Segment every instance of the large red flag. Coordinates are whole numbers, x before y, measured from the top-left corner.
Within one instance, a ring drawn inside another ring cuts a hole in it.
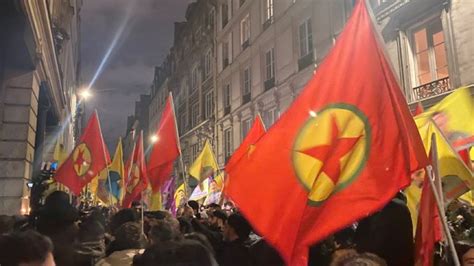
[[[146,168],[143,146],[143,132],[141,132],[133,150],[131,157],[127,163],[127,167],[126,172],[128,174],[128,178],[126,180],[126,188],[124,197],[122,203],[122,207],[127,208],[131,206],[132,201],[140,197],[141,192],[147,188],[148,184],[148,176]]]
[[[429,176],[425,176],[425,181],[424,179],[419,209],[418,220],[416,230],[415,245],[416,265],[430,266],[433,265],[433,259],[435,244],[440,241],[442,237],[440,219],[437,204],[432,190],[430,185]]]
[[[148,169],[150,180],[150,182],[153,192],[158,192],[160,188],[171,175],[173,168],[173,164],[175,160],[180,154],[180,148],[173,103],[173,99],[171,93],[170,94],[164,108],[156,134],[157,140],[152,149],[148,165]]]
[[[306,265],[308,247],[331,234],[380,209],[395,196],[398,191],[410,184],[410,173],[429,164],[425,153],[418,131],[393,73],[376,36],[365,3],[361,0],[356,6],[350,19],[333,48],[299,96],[282,116],[256,144],[250,156],[244,156],[229,174],[232,178],[227,188],[228,196],[233,199],[258,232],[262,234],[280,253],[289,265]]]
[[[242,142],[239,147],[235,150],[225,167],[226,172],[231,171],[234,166],[239,162],[241,158],[249,153],[253,149],[256,142],[264,135],[266,131],[260,115],[257,115],[253,124],[247,135]]]
[[[77,145],[67,159],[56,172],[55,179],[69,188],[75,195],[79,195],[83,187],[89,183],[103,169],[110,163],[110,157],[102,136],[97,112],[94,112],[91,116],[85,129]]]

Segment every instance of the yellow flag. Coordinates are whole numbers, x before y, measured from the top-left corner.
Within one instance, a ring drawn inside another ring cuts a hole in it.
[[[432,118],[449,141],[452,142],[464,138],[472,138],[474,135],[474,124],[473,120],[474,116],[474,101],[471,95],[469,87],[464,87],[457,89],[438,103],[430,108],[426,111],[415,118]]]
[[[189,174],[200,182],[216,173],[218,169],[217,162],[213,153],[210,145],[208,141],[206,141],[203,149],[192,165],[189,169]]]
[[[123,197],[124,177],[125,169],[124,171],[123,153],[122,142],[120,137],[117,145],[113,159],[111,163],[108,167],[108,172],[107,169],[103,169],[97,177],[92,180],[91,185],[91,189],[94,194],[105,204],[110,205],[120,203]]]
[[[162,198],[161,191],[155,192],[151,191],[150,195],[149,206],[149,210],[152,211],[158,211],[162,209]]]
[[[185,185],[184,183],[180,185],[175,192],[174,196],[175,202],[177,207],[181,206],[182,202],[182,201],[186,199],[185,189]]]
[[[431,136],[434,134],[436,140],[438,157],[438,165],[440,177],[443,184],[444,197],[448,202],[459,197],[468,191],[474,189],[474,179],[473,174],[461,159],[456,151],[451,146],[432,119],[424,117],[417,117],[415,120],[427,154],[429,155],[431,144]]]

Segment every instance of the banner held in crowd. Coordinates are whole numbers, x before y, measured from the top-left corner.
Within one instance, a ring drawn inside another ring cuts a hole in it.
[[[278,250],[288,265],[307,265],[308,246],[325,238],[331,234],[380,209],[395,196],[398,191],[410,184],[410,173],[429,164],[409,109],[374,29],[364,1],[358,1],[352,15],[336,43],[299,96],[280,118],[256,144],[254,151],[239,162],[229,174],[232,180],[226,190],[229,197],[233,200],[259,233]]]

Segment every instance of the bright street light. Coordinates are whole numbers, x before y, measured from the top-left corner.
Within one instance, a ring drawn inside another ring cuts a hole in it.
[[[92,96],[92,94],[89,89],[85,88],[87,89],[83,89],[78,93],[81,98],[85,100],[86,100]]]
[[[150,138],[150,140],[152,143],[156,143],[159,139],[160,138],[156,135],[152,135]]]

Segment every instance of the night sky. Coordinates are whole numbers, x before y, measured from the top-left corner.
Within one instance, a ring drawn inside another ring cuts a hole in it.
[[[88,116],[94,108],[98,110],[102,126],[104,137],[112,153],[115,148],[117,138],[125,133],[126,127],[126,117],[134,112],[134,104],[141,94],[149,92],[153,77],[154,66],[160,65],[166,56],[173,41],[174,21],[183,21],[187,5],[192,0],[84,0],[80,15],[81,19],[81,82],[85,87],[90,83],[99,66],[121,25],[125,25],[122,34],[104,66],[103,70],[92,86],[94,96],[87,101],[86,106]]]

